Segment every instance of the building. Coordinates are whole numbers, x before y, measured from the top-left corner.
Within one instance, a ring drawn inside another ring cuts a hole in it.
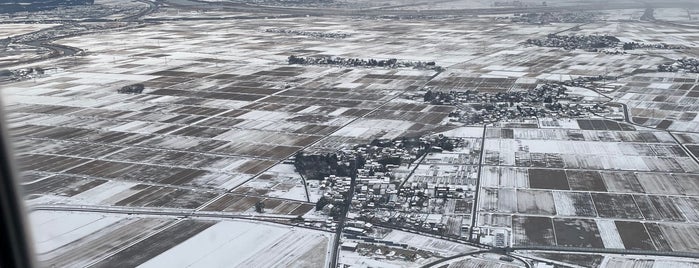
[[[355,251],[357,249],[358,243],[354,242],[343,242],[341,245],[341,249],[344,250],[351,251]]]

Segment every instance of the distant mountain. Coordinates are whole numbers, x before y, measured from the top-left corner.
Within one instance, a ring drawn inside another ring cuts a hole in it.
[[[50,9],[62,6],[85,5],[89,5],[94,4],[94,0],[0,0],[0,13],[9,13],[27,11],[37,11]]]

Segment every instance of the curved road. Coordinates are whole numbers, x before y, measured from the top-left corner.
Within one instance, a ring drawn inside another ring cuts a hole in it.
[[[84,34],[90,33],[88,30],[87,32],[83,32],[55,38],[41,39],[22,43],[23,44],[36,47],[42,47],[51,51],[48,57],[44,57],[25,61],[21,61],[0,65],[0,68],[4,68],[18,65],[34,63],[48,59],[75,55],[84,51],[79,48],[51,43],[54,41],[61,38],[77,36]],[[135,21],[140,19],[145,16],[154,12],[159,8],[160,4],[159,0],[152,1],[146,0],[135,0],[137,1],[148,4],[148,7],[135,14],[124,17],[116,20],[96,18],[76,21],[77,20],[54,20],[50,23],[81,22],[102,22],[125,21]],[[36,23],[36,21],[26,22],[27,23]],[[43,23],[49,23],[48,21]]]

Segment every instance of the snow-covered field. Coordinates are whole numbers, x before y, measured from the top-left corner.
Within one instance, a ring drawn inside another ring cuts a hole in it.
[[[559,81],[581,76],[623,76],[606,94],[627,105],[633,121],[648,127],[668,125],[669,130],[697,131],[697,98],[690,95],[699,77],[695,74],[653,73],[658,64],[686,56],[688,50],[641,49],[615,55],[522,45],[526,40],[561,31],[565,34],[612,34],[624,42],[666,43],[694,48],[699,46],[698,29],[636,21],[643,9],[603,12],[606,20],[575,27],[570,22],[541,25],[514,24],[488,16],[478,17],[399,20],[315,17],[181,21],[167,21],[142,27],[62,39],[54,42],[86,50],[88,54],[35,63],[50,70],[44,77],[2,85],[11,128],[17,133],[24,168],[42,175],[26,186],[33,189],[31,204],[109,205],[170,208],[210,206],[251,215],[255,202],[279,203],[287,218],[296,207],[313,205],[282,199],[317,201],[316,190],[307,195],[302,180],[284,160],[303,148],[333,150],[376,139],[429,134],[445,123],[454,106],[423,103],[419,96],[427,90],[462,90],[521,91],[543,80]],[[692,184],[699,167],[666,131],[588,130],[575,120],[534,120],[545,129],[487,127],[485,148],[479,148],[484,128],[451,126],[443,135],[464,138],[472,143],[453,154],[470,154],[466,166],[462,155],[434,154],[416,171],[415,179],[437,174],[445,182],[459,174],[458,180],[481,180],[478,220],[499,228],[519,228],[529,242],[557,244],[550,232],[576,225],[579,217],[606,248],[626,248],[663,246],[662,250],[696,251],[699,184]],[[327,267],[330,233],[257,222],[223,221],[167,250],[141,266],[148,267],[194,266],[199,267]],[[85,245],[81,239],[122,223],[120,216],[39,211],[31,214],[39,253],[49,254],[68,245]],[[433,61],[447,71],[336,66],[288,65],[290,55],[421,61]],[[394,230],[385,239],[445,256],[467,252],[468,246]],[[493,1],[472,0],[429,3],[410,1],[403,9],[491,7]],[[245,16],[250,14],[209,11],[180,12],[170,5],[149,18]],[[345,39],[330,39],[266,32],[269,28],[352,33]],[[658,9],[656,17],[691,25],[695,10]],[[345,251],[341,259],[360,266],[408,266],[413,264],[369,260]],[[0,25],[0,39],[51,25]],[[117,94],[117,88],[143,82],[143,94]],[[599,94],[578,87],[569,91],[589,101],[602,99]],[[527,216],[540,226],[514,226]],[[641,235],[631,235],[622,227],[634,223]],[[60,174],[79,178],[81,184],[68,184]],[[3,60],[10,62],[25,54],[5,53]],[[366,5],[406,4],[391,0]],[[132,240],[117,236],[115,245]],[[113,249],[111,239],[100,246]],[[88,261],[104,253],[95,250]],[[400,99],[408,95],[415,97],[410,102]],[[325,219],[314,212],[308,218]],[[476,169],[476,160],[484,165]],[[112,0],[97,3],[114,4]]]
[[[325,266],[329,256],[329,250],[332,234],[323,232],[264,223],[245,221],[224,221],[219,223],[148,261],[138,267],[204,267],[208,268],[219,267],[320,267]]]
[[[65,245],[80,239],[85,236],[98,231],[125,218],[121,216],[81,213],[52,212],[50,211],[37,211],[30,213],[29,219],[32,232],[36,250],[38,254],[46,253],[59,248]]]
[[[8,38],[8,37],[25,34],[59,25],[60,24],[16,24],[10,23],[8,24],[0,24],[0,39]]]
[[[435,253],[445,257],[466,252],[475,249],[468,246],[461,244],[444,240],[415,234],[397,230],[393,230],[388,235],[383,238],[383,240],[391,241],[402,244],[407,244],[411,247],[422,250]]]
[[[280,163],[271,168],[259,177],[244,184],[240,187],[250,187],[250,192],[264,192],[264,194],[269,196],[308,202],[309,200],[307,196],[303,181],[300,174],[296,173],[293,164],[288,164]],[[311,202],[318,201],[316,196]],[[308,190],[310,194],[312,191]]]
[[[384,257],[378,258],[374,258],[363,256],[356,252],[346,251],[342,250],[339,255],[340,259],[340,264],[344,264],[349,265],[352,267],[363,268],[382,267],[389,268],[399,268],[422,267],[420,266],[435,260],[435,258],[424,259],[420,259],[414,262],[408,261],[407,260],[393,259],[390,260]]]

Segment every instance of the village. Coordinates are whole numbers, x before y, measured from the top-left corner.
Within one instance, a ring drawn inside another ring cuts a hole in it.
[[[438,135],[415,138],[405,138],[393,140],[376,140],[371,144],[357,146],[350,150],[341,150],[334,154],[318,155],[296,155],[296,168],[303,174],[309,174],[308,166],[336,166],[326,170],[332,173],[325,176],[317,183],[318,187],[310,187],[310,191],[317,191],[322,195],[315,208],[337,220],[343,220],[343,211],[347,209],[346,222],[343,234],[347,239],[374,243],[382,242],[372,235],[375,226],[405,229],[464,240],[469,240],[471,221],[470,215],[476,188],[477,174],[476,167],[480,152],[477,147],[481,145],[475,140],[454,139]],[[347,171],[341,167],[356,167],[356,171]],[[338,162],[327,164],[328,160]],[[337,227],[334,223],[328,227]]]
[[[563,118],[573,118],[584,117],[594,114],[609,114],[610,110],[604,103],[584,101],[582,96],[568,93],[567,86],[593,86],[589,83],[601,78],[592,78],[581,77],[560,83],[545,83],[527,91],[513,91],[493,93],[481,92],[472,90],[443,92],[433,92],[429,90],[423,96],[424,101],[432,104],[455,105],[458,109],[450,114],[450,120],[471,125],[493,123],[505,120],[520,119],[531,119],[544,117]]]

